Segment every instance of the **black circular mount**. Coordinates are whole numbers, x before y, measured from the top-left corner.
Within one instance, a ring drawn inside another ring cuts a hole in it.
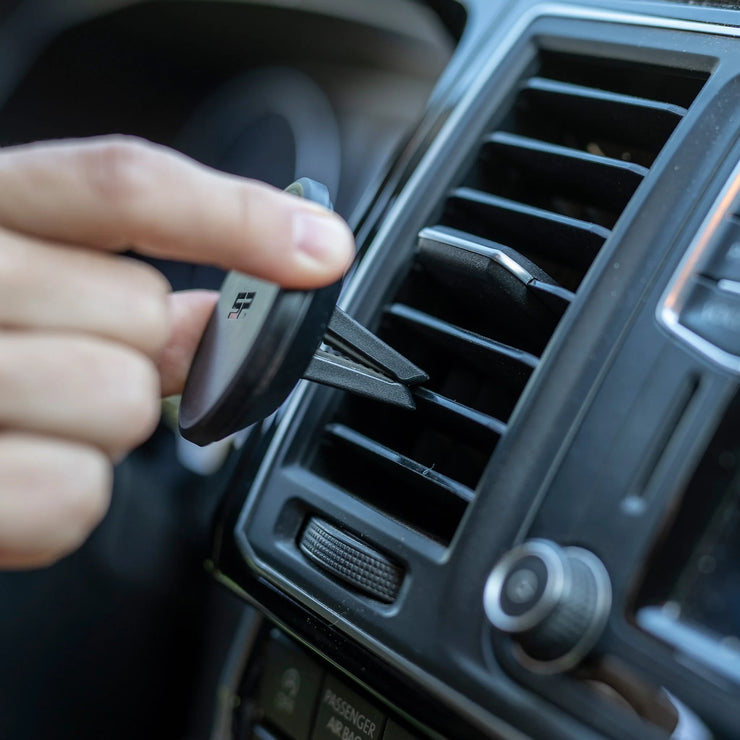
[[[180,405],[179,426],[184,438],[201,445],[219,440],[268,416],[282,403],[302,376],[322,340],[340,292],[339,282],[318,290],[287,290],[274,283],[232,271],[225,278],[217,304],[201,339],[188,376]],[[285,190],[331,208],[328,190],[322,185],[303,177]]]

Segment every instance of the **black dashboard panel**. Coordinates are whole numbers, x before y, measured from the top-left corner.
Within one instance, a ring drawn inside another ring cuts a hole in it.
[[[558,69],[579,57],[586,67],[572,85],[587,85],[604,59],[612,60],[614,96],[648,97],[649,76],[670,69],[695,83],[682,100],[685,112],[582,279],[568,285],[576,293],[500,435],[490,460],[461,519],[446,529],[395,504],[393,496],[426,504],[408,475],[387,478],[391,499],[382,496],[383,477],[356,489],[349,473],[319,463],[325,433],[388,461],[385,441],[379,449],[345,430],[352,413],[333,392],[303,386],[289,403],[275,435],[235,485],[248,496],[239,518],[230,518],[239,548],[221,550],[221,578],[265,604],[273,618],[341,667],[352,644],[387,663],[390,673],[362,672],[362,683],[408,713],[414,707],[382,691],[383,675],[402,676],[467,722],[456,731],[427,711],[414,719],[446,737],[573,736],[660,737],[692,727],[724,737],[738,735],[735,678],[681,645],[677,631],[646,629],[639,598],[688,485],[736,390],[736,378],[716,361],[665,328],[660,318],[671,280],[692,243],[712,235],[738,160],[737,77],[740,63],[733,12],[657,3],[520,4],[505,4],[469,63],[478,75],[450,97],[454,103],[440,130],[400,178],[381,220],[366,228],[365,254],[343,297],[343,307],[382,333],[389,317],[397,319],[406,273],[430,237],[422,230],[447,219],[459,230],[462,217],[450,212],[449,198],[471,197],[458,192],[485,132],[509,127],[507,115],[522,83],[546,68],[542,50],[567,56]],[[522,660],[517,640],[490,627],[483,610],[483,589],[493,565],[512,545],[539,538],[595,552],[609,574],[613,600],[607,624],[589,656],[574,670],[553,672]],[[406,574],[400,596],[389,606],[358,595],[304,558],[297,545],[304,522],[317,513],[403,564]],[[299,604],[325,620],[340,649],[310,635],[286,615]],[[452,490],[448,475],[426,461],[427,477]],[[651,96],[669,101],[674,86],[667,74]],[[629,64],[651,67],[628,90]],[[656,599],[667,619],[676,607],[669,594]],[[396,462],[413,456],[396,434]],[[587,154],[603,156],[604,145],[585,142]],[[735,636],[722,635],[729,662]],[[284,604],[263,579],[288,594]],[[475,31],[476,7],[470,4],[469,21]],[[537,80],[528,89],[551,91]],[[428,498],[429,508],[447,505]]]

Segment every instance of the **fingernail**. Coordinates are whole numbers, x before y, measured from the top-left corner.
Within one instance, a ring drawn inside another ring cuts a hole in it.
[[[299,211],[294,216],[294,235],[295,243],[299,251],[323,265],[332,266],[349,263],[354,255],[354,247],[352,235],[349,229],[338,217],[306,211]]]

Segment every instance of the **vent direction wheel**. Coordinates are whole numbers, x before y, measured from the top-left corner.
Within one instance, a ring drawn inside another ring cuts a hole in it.
[[[324,570],[335,576],[356,590],[372,598],[385,603],[391,603],[396,599],[403,579],[403,570],[384,555],[352,535],[317,517],[311,517],[299,540],[299,547],[306,557]]]

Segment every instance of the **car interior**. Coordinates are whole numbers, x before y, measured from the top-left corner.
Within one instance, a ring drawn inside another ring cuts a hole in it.
[[[404,405],[302,379],[275,412],[202,448],[180,434],[177,399],[166,399],[155,435],[117,465],[111,511],[80,550],[45,569],[0,573],[0,740],[492,740],[596,738],[702,740],[740,736],[740,3],[711,0],[5,0],[0,6],[0,146],[121,132],[172,147],[209,166],[285,188],[301,177],[320,182],[356,236],[357,256],[341,285],[337,306],[421,371]],[[150,259],[176,289],[219,288],[225,275],[217,268]],[[344,345],[323,340],[322,355],[335,356]]]

